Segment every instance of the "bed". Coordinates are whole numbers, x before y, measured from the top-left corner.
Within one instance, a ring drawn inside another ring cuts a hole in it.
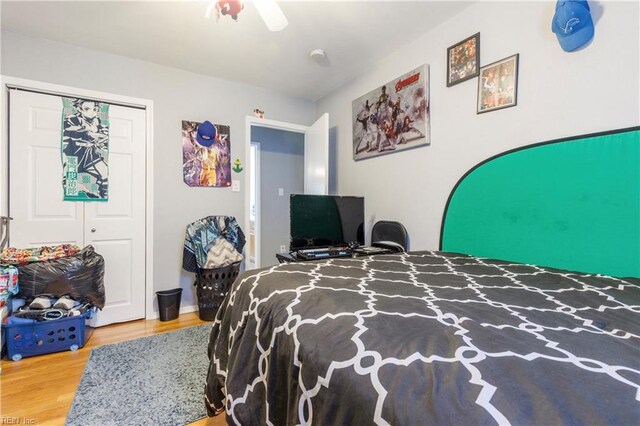
[[[383,424],[640,424],[640,233],[640,128],[634,128],[537,144],[493,158],[468,172],[452,192],[443,220],[441,250],[286,264],[242,273],[232,287],[214,322],[209,347],[210,364],[205,391],[205,402],[210,416],[224,412],[230,424]],[[559,156],[570,160],[572,170],[583,162],[582,174],[564,190],[560,179],[525,172],[523,164],[536,170]],[[567,210],[587,217],[562,223]],[[527,196],[503,197],[510,185]],[[537,194],[536,208],[525,208]],[[597,197],[600,186],[610,188]],[[584,251],[585,239],[592,247]],[[607,169],[606,182],[599,182]]]

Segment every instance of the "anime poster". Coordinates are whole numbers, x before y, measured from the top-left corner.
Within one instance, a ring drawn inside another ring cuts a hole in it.
[[[353,148],[354,161],[430,144],[429,87],[429,65],[423,65],[408,73],[355,100],[352,104]]]
[[[192,121],[182,121],[183,174],[184,182],[188,185],[194,187],[231,187],[230,137],[230,127],[223,125],[214,125],[207,121],[200,123]]]
[[[108,201],[108,171],[109,131],[109,104],[102,103],[84,99],[68,98],[63,98],[62,130],[63,193],[65,201]]]

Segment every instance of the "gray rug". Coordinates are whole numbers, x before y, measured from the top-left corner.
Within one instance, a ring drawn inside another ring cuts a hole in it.
[[[87,363],[66,421],[68,426],[117,425],[183,425],[207,416],[202,398],[208,365],[207,346],[211,325],[202,325],[125,342],[99,347],[93,350]]]

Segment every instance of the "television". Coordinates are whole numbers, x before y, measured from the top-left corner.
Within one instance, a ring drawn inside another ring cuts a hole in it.
[[[294,194],[290,195],[290,251],[294,251],[334,246],[343,246],[352,243],[364,244],[364,197]]]

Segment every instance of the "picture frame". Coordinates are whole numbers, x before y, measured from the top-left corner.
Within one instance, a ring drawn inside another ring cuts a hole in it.
[[[493,111],[515,106],[517,105],[518,79],[519,65],[519,54],[515,54],[484,66],[480,70],[478,79],[477,100],[477,114]]]
[[[202,145],[198,138],[198,130],[203,123],[189,120],[182,120],[181,125],[183,160],[183,181],[190,187],[231,187],[231,178],[230,127],[227,125],[213,124],[214,130],[212,144],[208,145]]]
[[[430,145],[429,64],[424,64],[355,99],[352,103],[352,126],[353,160],[357,161],[378,156],[402,151],[418,147]]]
[[[455,44],[447,49],[447,88],[478,76],[480,67],[480,34],[479,32]]]

